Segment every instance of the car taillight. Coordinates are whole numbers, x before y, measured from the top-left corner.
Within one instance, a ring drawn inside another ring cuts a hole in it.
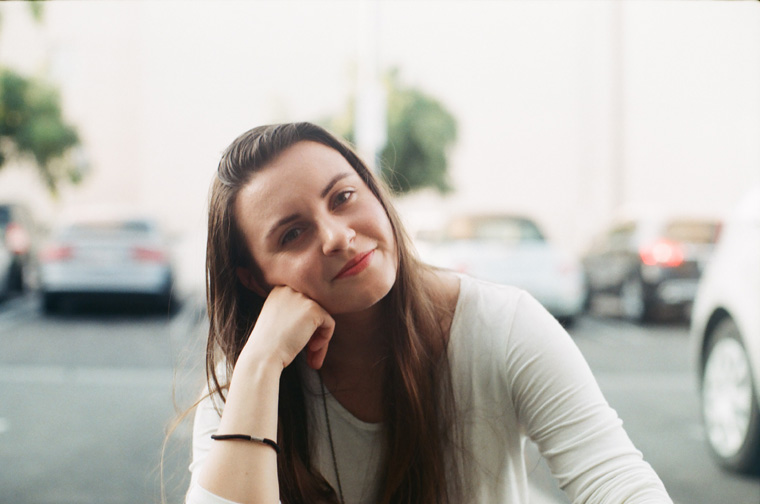
[[[73,255],[73,251],[70,246],[54,245],[46,248],[40,253],[40,260],[47,263],[64,261],[70,259]]]
[[[684,260],[684,255],[683,250],[678,243],[666,240],[661,240],[640,249],[640,256],[642,261],[645,265],[671,267],[676,267],[682,264]]]
[[[157,262],[161,263],[166,261],[166,257],[163,251],[157,249],[141,247],[135,247],[132,251],[132,256],[135,260],[143,262]]]
[[[10,223],[6,228],[5,237],[7,248],[14,254],[19,255],[27,253],[31,244],[30,238],[28,232],[23,227],[16,223]]]

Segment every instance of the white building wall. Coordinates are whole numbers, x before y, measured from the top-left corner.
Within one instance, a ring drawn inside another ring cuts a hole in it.
[[[748,184],[760,179],[760,8],[756,2],[462,2],[381,2],[379,10],[379,58],[384,66],[399,66],[403,80],[439,98],[458,117],[460,134],[450,160],[457,193],[444,199],[427,195],[399,202],[413,228],[428,225],[429,219],[467,208],[497,208],[534,214],[553,238],[578,252],[620,206],[660,207],[668,211],[724,213]],[[222,149],[238,134],[252,126],[268,122],[319,119],[340,111],[353,87],[360,11],[352,2],[73,2],[46,3],[44,24],[33,24],[23,3],[1,3],[0,62],[30,74],[45,74],[60,85],[66,116],[79,127],[92,171],[83,185],[65,190],[58,201],[50,200],[29,168],[10,165],[0,172],[0,198],[23,196],[48,221],[78,205],[130,204],[159,215],[172,232],[195,237],[191,248],[202,248],[207,189]],[[186,267],[198,271],[202,250]],[[614,191],[616,176],[621,180],[619,195]]]

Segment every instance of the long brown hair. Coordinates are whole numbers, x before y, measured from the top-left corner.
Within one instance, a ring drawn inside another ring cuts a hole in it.
[[[225,361],[229,376],[261,311],[264,299],[242,286],[235,273],[236,267],[244,266],[257,271],[255,261],[246,248],[233,210],[237,195],[256,173],[287,148],[300,141],[316,141],[339,152],[356,171],[384,207],[393,229],[398,251],[398,268],[396,281],[386,300],[393,315],[389,335],[390,359],[383,393],[385,420],[380,502],[384,504],[455,503],[457,473],[451,457],[455,420],[451,375],[446,353],[448,337],[440,323],[444,307],[422,279],[429,268],[420,262],[384,187],[349,146],[322,128],[311,123],[293,123],[256,127],[239,136],[224,152],[211,188],[206,263],[207,302],[210,325],[207,344],[206,371],[210,391],[223,397],[228,383],[217,375],[217,365]],[[281,375],[279,400],[278,441],[284,451],[277,461],[281,501],[285,504],[337,503],[335,492],[312,464],[308,423],[302,382],[297,365],[290,364]]]

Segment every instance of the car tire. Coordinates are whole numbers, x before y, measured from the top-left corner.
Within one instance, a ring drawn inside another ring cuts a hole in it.
[[[48,293],[43,293],[42,298],[42,306],[44,314],[54,314],[59,310],[60,306],[60,299],[58,294]]]
[[[592,311],[594,302],[594,292],[590,287],[586,287],[584,295],[584,298],[582,306],[582,313],[589,313]]]
[[[620,303],[622,315],[627,320],[637,323],[641,323],[649,321],[652,316],[652,305],[646,298],[644,285],[640,277],[629,277],[623,284],[620,289]]]
[[[24,284],[24,272],[22,264],[19,262],[14,262],[12,266],[10,271],[10,275],[8,281],[9,292],[18,293],[23,293],[25,285]]]
[[[760,412],[758,408],[758,394],[754,384],[750,362],[738,328],[733,319],[727,318],[719,322],[712,334],[705,355],[705,362],[702,372],[701,398],[703,419],[709,448],[712,454],[721,466],[734,472],[760,474]]]
[[[572,328],[575,325],[576,321],[576,317],[572,315],[567,315],[569,316],[562,316],[557,318],[558,322],[561,324],[563,328],[568,329]]]

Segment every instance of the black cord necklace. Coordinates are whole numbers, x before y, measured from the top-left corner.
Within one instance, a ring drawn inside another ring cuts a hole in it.
[[[340,500],[340,504],[345,504],[344,494],[343,493],[339,471],[338,469],[332,433],[329,416],[326,399],[326,389],[322,377],[321,372],[318,372],[322,393],[322,400],[328,436],[331,452],[334,470],[337,482]]]

